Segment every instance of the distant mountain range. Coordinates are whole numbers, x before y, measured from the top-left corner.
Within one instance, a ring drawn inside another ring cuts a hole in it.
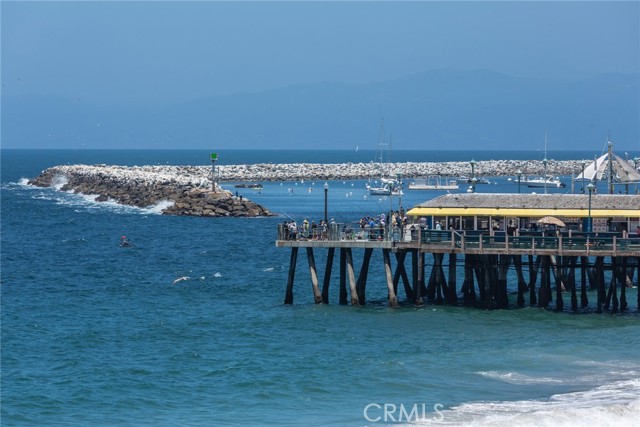
[[[384,118],[386,134],[391,136],[393,149],[543,149],[546,130],[550,150],[602,148],[609,132],[617,150],[636,150],[640,148],[640,74],[608,74],[586,81],[561,81],[514,77],[491,71],[432,70],[393,80],[361,85],[330,83],[294,86],[260,92],[211,97],[159,108],[101,107],[88,105],[78,100],[47,96],[2,97],[2,148],[207,148],[356,149],[375,149],[378,143],[380,120]]]

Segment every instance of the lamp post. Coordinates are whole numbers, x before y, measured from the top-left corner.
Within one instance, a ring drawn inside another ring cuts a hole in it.
[[[401,172],[397,172],[396,176],[397,176],[398,183],[399,197],[399,212],[402,212],[402,201],[403,189],[402,174]]]
[[[581,182],[581,193],[584,193],[584,178],[585,180],[584,172],[586,164],[585,161],[582,161],[581,166],[582,164]]]
[[[325,182],[324,185],[324,218],[325,224],[328,224],[328,211],[327,207],[328,191],[329,186],[327,182]]]
[[[470,161],[471,169],[472,169],[471,178],[472,180],[475,176],[475,167],[477,162],[473,159]]]
[[[210,156],[212,164],[211,180],[212,182],[212,191],[216,192],[216,183],[215,168],[215,164],[218,159],[218,153],[210,153]]]
[[[518,193],[522,192],[521,191],[521,182],[522,170],[519,169],[516,171],[517,177]]]
[[[588,193],[589,191],[588,212],[588,225],[587,230],[590,234],[592,231],[592,226],[591,207],[591,203],[592,193],[595,188],[595,185],[591,182],[587,185]]]

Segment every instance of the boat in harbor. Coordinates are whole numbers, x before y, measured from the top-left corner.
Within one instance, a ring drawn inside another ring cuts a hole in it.
[[[372,186],[369,184],[366,185],[367,190],[369,193],[369,195],[382,195],[386,196],[393,195],[404,195],[400,183],[396,180],[392,179],[382,178],[379,186]]]
[[[567,185],[561,181],[558,177],[546,177],[530,178],[525,176],[520,179],[520,184],[525,185],[530,188],[563,188]],[[513,182],[518,183],[515,179]]]
[[[263,189],[263,185],[260,183],[239,183],[241,184],[237,184],[233,187],[238,188],[246,188],[250,189],[261,190]]]
[[[456,180],[452,179],[447,180],[445,178],[444,182],[440,176],[435,177],[417,178],[408,185],[408,190],[429,190],[454,191],[459,189],[459,186]]]
[[[466,176],[461,176],[456,179],[456,182],[461,182],[471,184],[473,184],[473,178],[470,178]],[[490,181],[484,178],[481,178],[475,177],[475,184],[490,184]]]
[[[366,186],[369,195],[401,195],[403,194],[400,181],[392,177],[390,172],[391,140],[385,143],[384,122],[382,119],[379,135],[378,150],[377,148],[376,156],[378,173],[380,174],[379,183],[375,180],[372,184],[370,179]],[[374,164],[372,161],[372,170]]]

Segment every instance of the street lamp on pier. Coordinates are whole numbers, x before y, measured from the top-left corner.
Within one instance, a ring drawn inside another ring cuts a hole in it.
[[[477,163],[473,158],[470,162],[471,169],[472,169],[471,178],[472,180],[475,176],[475,167]]]
[[[519,169],[516,171],[517,177],[518,193],[522,192],[521,191],[521,184],[522,170]]]
[[[582,161],[581,165],[582,165],[581,183],[581,193],[585,194],[584,193],[584,183],[585,177],[584,173],[586,165],[585,161]]]
[[[328,190],[329,186],[327,182],[325,182],[324,185],[324,218],[325,224],[328,224]]]

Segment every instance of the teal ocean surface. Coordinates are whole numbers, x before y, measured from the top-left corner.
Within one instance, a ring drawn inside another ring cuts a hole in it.
[[[277,224],[286,219],[323,218],[323,182],[265,183],[261,192],[243,188],[244,195],[281,216],[255,219],[175,217],[159,215],[159,208],[141,209],[94,201],[89,197],[26,185],[44,168],[60,164],[208,164],[208,151],[66,150],[2,150],[1,204],[1,353],[2,426],[343,426],[434,425],[516,426],[635,425],[640,417],[640,322],[636,306],[637,288],[627,290],[632,311],[623,315],[558,313],[536,308],[488,311],[435,305],[387,307],[384,273],[380,260],[372,260],[365,307],[338,306],[337,279],[333,279],[329,305],[314,305],[306,257],[298,257],[294,305],[283,305],[289,262],[289,250],[275,248]],[[328,214],[340,222],[385,212],[401,200],[365,196],[365,181],[329,182]],[[220,151],[220,163],[370,162],[374,151],[232,151]],[[393,161],[461,161],[515,158],[541,160],[543,152],[457,152],[410,151],[394,153]],[[505,178],[493,178],[478,191],[513,192],[515,185]],[[402,201],[406,208],[442,193],[407,192]],[[549,153],[554,159],[593,159],[591,152]],[[120,235],[127,235],[134,247],[119,246]],[[325,254],[318,250],[315,263],[323,266]],[[234,192],[233,183],[222,185]]]

